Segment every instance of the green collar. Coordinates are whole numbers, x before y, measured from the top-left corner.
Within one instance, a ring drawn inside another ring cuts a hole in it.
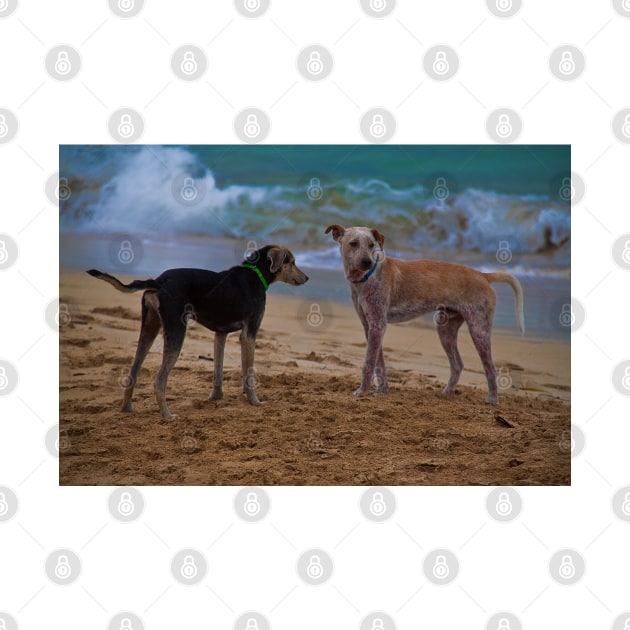
[[[253,270],[258,276],[266,292],[266,289],[267,291],[269,285],[262,273],[255,265],[248,263],[243,263],[242,266]]]

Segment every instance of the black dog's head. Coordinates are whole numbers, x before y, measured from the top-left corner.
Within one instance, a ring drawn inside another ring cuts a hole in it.
[[[291,251],[284,247],[279,245],[272,244],[252,252],[245,258],[244,263],[256,265],[262,272],[267,271],[272,278],[271,282],[277,280],[296,286],[303,284],[308,280],[308,276],[297,267],[295,263],[295,258]]]

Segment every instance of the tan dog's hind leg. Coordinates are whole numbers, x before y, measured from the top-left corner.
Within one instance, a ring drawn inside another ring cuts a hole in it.
[[[443,320],[438,320],[437,330],[440,337],[440,341],[448,359],[451,369],[451,375],[442,393],[448,395],[454,392],[460,376],[464,367],[464,363],[457,347],[457,334],[461,326],[464,322],[464,318],[458,313],[451,315],[442,312]]]

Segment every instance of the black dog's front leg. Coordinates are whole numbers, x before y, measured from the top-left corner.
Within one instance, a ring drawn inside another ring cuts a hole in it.
[[[241,350],[241,356],[243,383],[243,391],[246,395],[249,403],[253,405],[259,405],[264,404],[256,398],[255,387],[256,379],[254,371],[255,338],[255,334],[248,333],[247,329],[243,328],[240,336]]]
[[[227,333],[215,332],[214,345],[214,359],[213,382],[213,390],[209,398],[211,400],[219,400],[223,398],[222,383],[223,385],[223,372],[224,352],[227,335]]]

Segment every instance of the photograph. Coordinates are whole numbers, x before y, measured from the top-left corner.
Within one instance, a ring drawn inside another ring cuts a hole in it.
[[[551,486],[571,484],[571,155],[571,145],[70,145],[59,148],[59,438],[60,442],[59,485],[372,486]]]

